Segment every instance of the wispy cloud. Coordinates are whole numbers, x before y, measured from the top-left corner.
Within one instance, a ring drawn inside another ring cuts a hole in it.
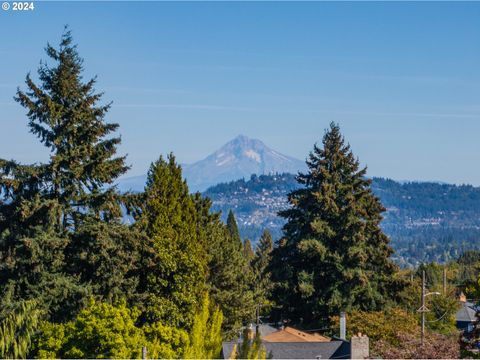
[[[154,108],[177,109],[187,109],[210,110],[219,110],[242,111],[256,111],[261,109],[248,107],[226,106],[221,105],[199,104],[118,104],[113,107],[124,108]]]
[[[476,119],[480,119],[480,113],[475,114],[473,113],[444,113],[440,112],[436,113],[420,112],[389,112],[369,111],[359,110],[361,111],[351,110],[330,110],[308,109],[303,110],[292,110],[292,112],[311,113],[338,114],[336,115],[353,115],[376,116],[408,117],[449,118],[461,118]]]
[[[3,107],[18,106],[18,104],[12,101],[13,102],[0,102],[0,106]]]
[[[187,71],[228,72],[282,73],[291,72],[316,75],[328,78],[340,78],[367,81],[380,81],[393,82],[435,84],[446,84],[450,85],[468,82],[466,79],[450,76],[430,75],[410,73],[402,74],[376,71],[372,70],[368,71],[328,70],[320,66],[316,67],[311,65],[296,64],[295,66],[284,65],[286,66],[271,66],[236,64],[227,64],[223,63],[215,64],[177,64],[154,62],[145,63],[146,66],[164,69],[181,70]]]
[[[187,90],[173,89],[167,89],[148,87],[135,87],[124,85],[112,85],[108,86],[108,85],[104,87],[105,92],[106,91],[118,91],[137,92],[160,93],[184,94],[188,94],[192,92]]]
[[[113,106],[119,108],[146,108],[169,109],[178,109],[211,110],[257,112],[277,113],[280,112],[284,113],[311,114],[349,115],[370,116],[397,117],[407,118],[408,117],[433,118],[449,118],[480,119],[480,113],[452,112],[397,112],[393,111],[389,112],[357,110],[317,109],[304,109],[284,108],[262,107],[235,106],[231,105],[194,104],[135,104],[118,104]]]

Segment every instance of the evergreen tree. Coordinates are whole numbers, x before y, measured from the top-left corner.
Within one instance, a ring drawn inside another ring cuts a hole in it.
[[[38,73],[40,83],[36,84],[29,74],[26,78],[27,92],[18,90],[15,98],[28,112],[30,130],[51,153],[49,162],[44,164],[22,165],[15,162],[0,159],[0,286],[11,286],[15,293],[14,301],[36,298],[39,307],[49,310],[48,317],[53,320],[65,320],[73,317],[85,298],[91,291],[90,276],[82,276],[83,283],[71,267],[84,251],[82,242],[72,235],[88,223],[118,222],[121,214],[120,199],[112,185],[114,180],[128,169],[124,157],[116,157],[116,148],[121,138],[111,136],[119,125],[103,121],[111,105],[100,105],[102,94],[94,92],[95,79],[83,81],[83,63],[72,40],[70,32],[66,29],[58,49],[48,45],[46,51],[53,64],[41,63]],[[97,251],[103,250],[102,240],[112,243],[103,236],[95,239]],[[106,260],[102,271],[109,273],[114,268],[108,268]],[[125,240],[130,237],[124,230]]]
[[[234,243],[238,245],[238,247],[242,247],[242,242],[240,234],[236,220],[234,214],[232,210],[230,210],[227,217],[227,228],[229,235]]]
[[[71,33],[67,29],[63,35],[58,50],[49,45],[46,49],[47,54],[57,65],[52,67],[43,62],[38,71],[40,85],[35,84],[28,74],[26,78],[27,92],[19,90],[15,99],[28,110],[29,124],[30,129],[51,152],[50,163],[37,168],[36,188],[48,199],[53,199],[58,203],[54,218],[47,219],[61,230],[74,230],[87,215],[106,219],[118,217],[121,213],[115,190],[110,184],[129,169],[125,164],[125,157],[115,157],[117,145],[121,142],[119,137],[107,137],[119,128],[117,123],[105,123],[104,118],[110,108],[110,104],[99,104],[103,93],[95,93],[94,86],[97,78],[84,82],[82,77],[83,60],[78,54],[76,45],[73,45]]]
[[[222,325],[223,335],[226,339],[231,339],[237,336],[243,324],[253,320],[255,308],[253,300],[253,293],[251,289],[251,273],[244,271],[250,266],[243,255],[243,249],[238,232],[234,232],[235,238],[231,237],[230,232],[217,215],[208,214],[211,202],[207,199],[203,199],[203,211],[199,213],[204,220],[203,227],[206,231],[208,256],[208,286],[212,301],[219,306],[224,316],[224,320]],[[230,223],[237,225],[232,212]],[[197,197],[197,203],[202,199]]]
[[[298,323],[320,323],[323,317],[349,309],[380,310],[394,297],[395,287],[402,285],[394,279],[397,268],[389,258],[392,253],[387,236],[381,230],[380,223],[384,209],[378,198],[374,196],[370,188],[371,181],[365,177],[366,169],[359,169],[359,161],[355,158],[340,132],[338,125],[332,123],[324,136],[322,148],[315,145],[307,161],[309,171],[305,174],[299,174],[297,180],[304,187],[289,193],[289,201],[292,207],[279,214],[288,221],[284,227],[285,238],[280,240],[274,254],[272,265],[274,277],[278,284],[275,291],[277,303],[282,307],[282,315]]]
[[[254,257],[254,254],[251,243],[249,239],[245,239],[243,243],[243,253],[244,257],[247,261],[248,264],[250,264]]]
[[[271,279],[270,269],[268,267],[270,263],[273,246],[273,241],[270,232],[266,229],[259,240],[252,263],[253,270],[255,278],[254,279],[254,284],[255,302],[259,305],[264,306],[269,304],[269,300],[273,286]]]
[[[73,277],[78,278],[82,284],[89,284],[92,293],[104,300],[112,303],[122,299],[127,299],[130,303],[137,304],[138,297],[136,293],[139,284],[140,260],[142,248],[151,241],[135,228],[115,223],[108,223],[91,220],[81,225],[75,233],[71,235],[72,241],[75,245],[75,249],[68,248],[66,254],[69,264],[67,272]]]
[[[52,230],[44,231],[38,226],[32,229],[25,228],[24,233],[31,233],[27,236],[21,233],[12,233],[8,230],[0,235],[0,283],[5,292],[9,292],[11,296],[5,297],[0,305],[2,309],[20,305],[24,300],[34,299],[39,309],[43,310],[42,315],[52,320],[59,321],[70,319],[82,306],[86,297],[93,293],[89,284],[81,284],[77,278],[66,273],[67,263],[65,256],[65,248],[70,240],[67,236],[60,237]]]
[[[273,241],[272,236],[269,230],[265,229],[262,234],[259,240],[258,244],[256,248],[254,261],[253,263],[257,274],[261,275],[267,268],[270,262],[271,257],[271,253],[273,249]]]
[[[195,204],[189,193],[186,182],[182,179],[181,168],[176,164],[174,155],[170,154],[166,161],[162,157],[150,166],[144,195],[145,201],[140,223],[144,228],[146,233],[152,240],[149,256],[142,267],[141,281],[139,288],[145,292],[148,305],[146,319],[150,322],[160,321],[172,326],[177,326],[188,329],[192,326],[193,317],[200,303],[205,287],[207,271],[207,253],[205,247],[197,237],[197,220]]]

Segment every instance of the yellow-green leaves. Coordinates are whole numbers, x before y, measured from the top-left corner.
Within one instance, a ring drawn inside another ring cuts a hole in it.
[[[40,311],[36,308],[37,304],[33,301],[22,302],[19,308],[12,311],[5,318],[0,321],[0,358],[26,358],[28,353],[32,338],[37,328],[40,316]]]

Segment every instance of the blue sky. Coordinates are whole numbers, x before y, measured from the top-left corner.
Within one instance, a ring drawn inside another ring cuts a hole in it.
[[[394,179],[431,180],[480,185],[480,3],[328,2],[283,3],[263,2],[228,3],[224,2],[187,3],[141,2],[36,2],[34,12],[0,11],[0,157],[29,162],[46,160],[48,154],[27,130],[25,110],[11,100],[18,85],[22,86],[27,71],[34,74],[41,59],[46,59],[43,49],[48,41],[57,45],[64,24],[70,24],[81,55],[85,58],[86,76],[98,75],[98,90],[105,91],[105,100],[114,104],[106,120],[119,122],[122,139],[121,153],[128,153],[132,176],[144,173],[150,162],[172,150],[183,164],[201,159],[238,134],[259,138],[276,150],[303,160],[331,120],[339,123],[354,152],[369,169],[369,175],[390,177]]]

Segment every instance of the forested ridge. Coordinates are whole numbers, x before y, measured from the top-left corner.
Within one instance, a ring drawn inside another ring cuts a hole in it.
[[[469,185],[456,185],[431,182],[400,182],[383,178],[372,178],[372,189],[386,208],[381,226],[390,237],[392,246],[395,250],[394,259],[403,266],[413,266],[423,262],[437,261],[444,262],[457,258],[463,251],[480,248],[480,188]],[[249,180],[242,179],[228,183],[219,184],[208,189],[204,194],[213,200],[213,209],[224,212],[232,208],[239,220],[240,230],[243,236],[256,240],[264,227],[269,227],[274,237],[279,238],[282,234],[283,220],[277,216],[277,212],[289,207],[285,197],[289,192],[299,187],[294,174],[274,174],[268,175],[252,176]]]

